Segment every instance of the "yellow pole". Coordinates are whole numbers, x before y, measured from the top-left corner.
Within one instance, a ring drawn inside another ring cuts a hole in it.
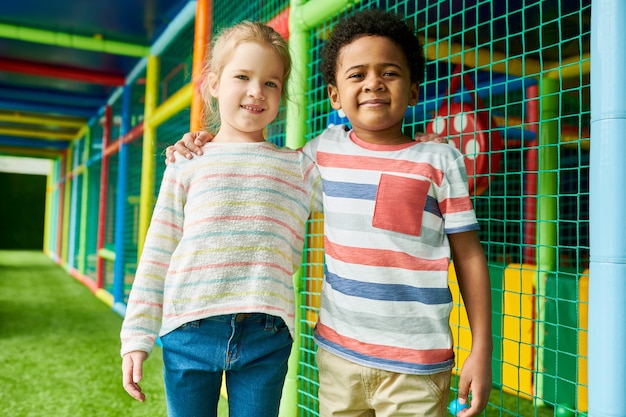
[[[50,234],[50,229],[52,226],[52,207],[54,203],[52,198],[53,198],[54,177],[53,173],[54,173],[53,165],[54,164],[50,163],[50,167],[47,174],[46,179],[46,192],[44,222],[44,228],[43,249],[44,253],[48,254],[50,252],[49,248],[50,246],[48,241]]]
[[[64,179],[65,183],[63,188],[64,192],[63,199],[63,217],[62,240],[62,247],[60,257],[64,264],[67,264],[68,258],[68,246],[70,219],[71,184],[72,180],[69,180],[72,169],[73,153],[73,147],[69,146],[64,157],[66,162],[65,167]]]
[[[144,112],[144,119],[147,123],[145,124],[143,140],[142,157],[141,189],[140,194],[140,209],[138,239],[138,260],[141,255],[151,217],[154,197],[155,167],[155,150],[156,126],[149,123],[156,109],[158,89],[158,83],[160,68],[159,58],[155,56],[149,56],[146,71],[146,86]]]
[[[192,93],[193,87],[191,82],[181,88],[173,94],[157,108],[154,109],[150,117],[146,117],[145,122],[149,129],[155,129],[160,125],[171,118],[172,116],[189,107],[192,97]]]

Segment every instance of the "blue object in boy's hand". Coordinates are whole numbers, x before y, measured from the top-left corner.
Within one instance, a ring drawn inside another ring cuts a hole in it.
[[[465,409],[469,407],[468,404],[463,404],[458,401],[458,399],[454,399],[449,405],[448,408],[449,412],[454,416],[460,411]]]

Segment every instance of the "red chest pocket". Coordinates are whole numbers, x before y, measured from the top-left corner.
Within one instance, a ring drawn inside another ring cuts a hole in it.
[[[382,173],[378,187],[372,225],[374,227],[415,236],[421,236],[423,215],[431,182],[423,180],[392,175]]]
[[[471,195],[478,195],[484,192],[489,185],[490,174],[498,170],[502,147],[502,138],[493,119],[488,116],[488,112],[484,110],[480,97],[474,93],[474,85],[467,74],[460,75],[460,66],[456,66],[453,74],[447,96],[454,94],[459,88],[462,77],[466,89],[469,91],[476,105],[467,103],[451,102],[446,98],[434,118],[427,126],[426,130],[430,133],[434,132],[443,137],[447,137],[450,143],[457,147],[465,157],[464,160],[468,176],[469,191]]]

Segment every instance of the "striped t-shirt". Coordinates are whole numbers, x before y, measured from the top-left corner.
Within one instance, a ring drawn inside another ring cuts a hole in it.
[[[294,310],[293,274],[301,264],[305,228],[310,212],[321,203],[319,173],[313,161],[301,152],[277,147],[267,142],[249,143],[208,143],[203,148],[203,155],[189,160],[182,158],[166,168],[129,299],[121,333],[122,354],[137,350],[150,352],[157,336],[162,336],[188,322],[218,315],[238,313],[265,313],[281,317],[294,335]]]
[[[448,269],[451,255],[447,234],[476,230],[478,226],[468,192],[466,171],[462,154],[452,146],[417,142],[398,145],[374,145],[361,140],[341,126],[334,126],[304,146],[304,152],[317,162],[323,182],[325,275],[321,296],[321,306],[315,336],[319,346],[346,359],[369,367],[410,374],[431,374],[452,368],[454,363],[453,341],[449,325],[452,299],[448,284]]]

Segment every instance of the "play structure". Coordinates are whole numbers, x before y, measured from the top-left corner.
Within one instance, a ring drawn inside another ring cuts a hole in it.
[[[560,1],[300,0],[248,1],[245,7],[233,7],[228,2],[201,0],[188,2],[143,54],[141,61],[118,84],[106,105],[93,114],[68,146],[45,152],[54,162],[47,185],[45,252],[122,316],[164,168],[163,150],[185,132],[200,127],[200,105],[195,78],[213,32],[243,18],[265,21],[289,39],[294,65],[288,101],[268,131],[268,140],[296,149],[331,124],[347,122],[330,107],[318,68],[322,43],[335,22],[355,10],[378,7],[403,13],[416,27],[427,57],[427,75],[420,91],[420,103],[406,112],[406,132],[433,131],[446,136],[464,153],[470,189],[481,228],[480,235],[488,260],[492,287],[494,340],[493,369],[494,394],[485,415],[626,416],[618,400],[626,391],[626,332],[623,328],[626,266],[624,197],[614,195],[624,189],[624,154],[622,120],[626,110],[626,81],[609,68],[623,68],[623,59],[609,45],[624,49],[626,6],[619,1],[572,0]],[[297,311],[298,337],[294,344],[281,412],[283,416],[317,416],[317,378],[313,334],[323,273],[323,216],[316,212],[310,219],[302,269],[293,277],[299,305]],[[451,263],[450,286],[455,302],[451,323],[455,339],[458,373],[471,348],[471,334]],[[616,87],[622,98],[607,101]],[[596,155],[590,153],[592,139]]]

